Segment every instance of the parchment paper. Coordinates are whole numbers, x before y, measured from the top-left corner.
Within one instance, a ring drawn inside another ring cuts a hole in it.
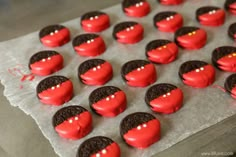
[[[128,107],[126,111],[114,118],[105,118],[97,116],[93,112],[93,131],[83,139],[74,141],[63,139],[56,134],[51,124],[51,120],[54,113],[62,107],[70,105],[82,105],[90,111],[88,100],[88,96],[96,87],[83,85],[77,77],[77,69],[80,63],[89,58],[79,56],[74,52],[71,42],[62,47],[53,49],[61,53],[65,59],[64,68],[55,74],[59,74],[69,77],[73,82],[75,95],[72,100],[60,107],[56,107],[44,105],[37,100],[35,89],[39,81],[45,78],[36,76],[32,81],[27,80],[31,78],[30,74],[25,80],[21,81],[22,75],[29,74],[28,63],[29,58],[35,53],[41,50],[50,49],[43,46],[38,40],[38,31],[0,44],[1,57],[0,58],[0,79],[5,88],[4,94],[9,100],[11,105],[16,106],[34,118],[45,136],[49,140],[57,154],[62,157],[75,157],[77,149],[82,142],[87,139],[94,136],[101,135],[107,136],[118,142],[121,148],[123,157],[135,157],[140,156],[144,157],[151,156],[167,148],[189,136],[222,120],[236,113],[236,103],[230,96],[214,86],[218,85],[222,86],[226,78],[230,73],[223,72],[216,70],[217,74],[215,84],[209,87],[202,89],[195,89],[187,86],[182,83],[178,76],[178,68],[185,61],[194,59],[203,60],[211,64],[211,53],[215,47],[227,45],[234,45],[234,43],[227,35],[228,26],[236,20],[232,15],[227,14],[225,25],[218,27],[208,27],[200,26],[195,18],[195,10],[201,6],[208,5],[213,5],[223,7],[224,0],[186,0],[186,2],[178,6],[162,6],[154,0],[149,0],[152,10],[150,14],[143,18],[133,18],[127,17],[122,13],[120,4],[103,10],[110,15],[112,27],[100,34],[105,40],[107,47],[106,52],[95,58],[101,58],[111,62],[114,70],[114,78],[105,85],[113,85],[118,87],[126,92],[128,99]],[[144,98],[145,92],[151,86],[144,88],[140,88],[128,87],[121,78],[120,73],[121,66],[126,62],[133,59],[146,59],[144,50],[147,43],[152,40],[157,39],[168,39],[173,41],[174,33],[164,33],[156,30],[153,25],[153,18],[156,13],[168,10],[176,11],[184,15],[184,26],[197,26],[206,30],[208,34],[208,38],[207,45],[200,50],[188,51],[181,49],[177,60],[167,65],[156,65],[158,76],[156,83],[171,83],[176,85],[182,89],[185,97],[183,107],[176,113],[169,115],[164,115],[152,113],[145,103]],[[147,149],[143,150],[138,150],[127,146],[122,140],[119,134],[119,126],[121,119],[127,115],[137,111],[145,111],[154,114],[161,122],[161,140]],[[133,20],[142,24],[145,29],[145,36],[143,40],[137,44],[131,45],[125,45],[117,43],[112,37],[112,31],[115,24],[119,22],[128,20]],[[64,23],[71,31],[72,38],[79,34],[84,33],[79,24],[79,16],[78,18]]]

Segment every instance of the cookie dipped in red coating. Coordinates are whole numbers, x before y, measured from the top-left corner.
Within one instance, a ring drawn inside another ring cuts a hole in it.
[[[91,138],[90,138],[84,141],[80,146],[77,152],[77,157],[120,157],[121,155],[120,147],[119,146],[116,142],[109,138],[104,136],[96,136]]]
[[[73,95],[73,85],[71,81],[67,78],[63,76],[55,75],[56,76],[51,76],[46,78],[39,82],[36,89],[37,95],[37,96],[41,102],[45,104],[58,106],[63,104],[71,99]]]
[[[158,0],[161,4],[166,5],[177,5],[182,3],[184,1],[182,0]]]
[[[230,12],[231,14],[236,15],[236,0],[226,0],[224,5],[226,10]]]
[[[41,76],[45,76],[53,73],[57,71],[58,71],[63,68],[63,57],[58,52],[50,50],[44,50],[46,51],[42,51],[38,52],[31,57],[29,61],[29,68],[33,74],[39,75]]]
[[[63,108],[62,108],[59,110],[54,114],[52,122],[55,130],[59,135],[60,137],[68,139],[76,140],[81,138],[87,135],[92,129],[92,117],[90,113],[84,108],[81,106],[68,106]]]
[[[143,38],[144,29],[143,29],[142,25],[136,22],[128,21],[126,22],[122,22],[118,24],[114,27],[113,34],[114,40],[115,38],[118,42],[126,44],[133,44],[138,42],[142,40]]]
[[[39,33],[40,40],[42,44],[48,47],[56,47],[61,46],[65,44],[70,41],[70,33],[69,29],[64,26],[60,25],[51,25],[42,29]]]
[[[81,17],[81,21],[80,23],[84,31],[85,30],[87,32],[100,32],[106,29],[110,26],[110,19],[108,15],[108,14],[105,13],[100,11],[92,11],[90,12],[89,12],[85,14]]]
[[[155,67],[153,64],[147,61],[143,60],[131,60],[123,65],[121,71],[121,75],[122,77],[126,82],[129,86],[138,87],[145,87],[155,82],[157,78],[157,75]]]
[[[177,45],[173,42],[172,42],[168,40],[160,39],[158,40],[154,40],[148,43],[146,47],[146,52],[145,52],[148,59],[152,62],[160,64],[167,64],[175,60],[178,54],[178,49]]]
[[[102,85],[109,81],[113,76],[113,71],[112,67],[110,63],[104,60],[100,59],[89,59],[91,60],[87,60],[82,63],[81,64],[78,69],[78,76],[80,79],[82,83],[89,85]]]
[[[228,33],[229,37],[235,41],[236,41],[236,23],[232,23],[229,27],[228,29]]]
[[[182,27],[176,31],[175,34],[175,41],[177,45],[185,49],[193,50],[195,49],[199,49],[203,47],[206,43],[207,39],[207,35],[206,31],[197,27]]]
[[[190,61],[185,62],[180,66],[179,71],[179,75],[182,80],[184,84],[197,88],[204,88],[212,84],[215,80],[215,70],[213,66],[205,62],[196,60],[192,60]]]
[[[106,46],[104,41],[101,36],[100,36],[96,34],[82,34],[80,35],[79,35],[73,39],[73,43],[72,44],[74,49],[77,53],[78,54],[82,56],[93,57],[101,54],[106,50]]]
[[[148,147],[156,142],[160,139],[160,134],[161,128],[159,120],[157,119],[152,115],[148,113],[144,112],[136,112],[126,116],[121,122],[120,125],[120,132],[121,136],[126,143],[131,146],[139,149],[143,149]]]
[[[198,9],[197,8],[196,14],[196,18],[199,22],[200,24],[208,26],[219,26],[223,24],[224,24],[225,18],[225,14],[224,10],[214,6],[206,6],[202,7]]]
[[[161,12],[155,15],[153,20],[154,22],[154,26],[159,30],[165,32],[174,32],[183,26],[183,19],[182,15],[176,12],[172,11],[163,11],[165,12]]]
[[[236,72],[236,47],[230,46],[223,46],[215,49],[212,54],[212,61],[213,65],[214,65],[221,70],[231,72]]]
[[[102,116],[107,117],[114,117],[121,113],[126,109],[127,103],[126,95],[123,91],[116,87],[112,86],[104,86],[94,90],[90,95],[89,98],[89,103],[92,110],[96,113]]]
[[[232,74],[226,78],[224,86],[226,90],[231,96],[232,98],[236,99],[236,74]]]
[[[155,112],[167,114],[170,114],[177,111],[182,107],[183,101],[183,93],[181,89],[171,84],[165,83],[160,83],[162,84],[158,84],[154,85],[148,89],[145,95],[145,100],[148,106]]]
[[[124,12],[127,16],[134,17],[141,17],[145,16],[149,13],[151,9],[150,8],[150,4],[145,0],[123,0],[122,4],[122,8]]]

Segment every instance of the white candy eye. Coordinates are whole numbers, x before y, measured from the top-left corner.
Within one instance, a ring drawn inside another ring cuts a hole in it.
[[[56,88],[54,86],[50,88],[53,90]]]
[[[163,97],[165,98],[166,96],[164,93]]]
[[[126,31],[130,31],[130,28],[126,28]]]
[[[168,21],[171,19],[168,17],[165,19]]]
[[[94,66],[93,71],[96,71],[98,69],[95,67]]]
[[[59,88],[60,86],[60,84],[59,84],[55,87]]]
[[[111,99],[108,97],[107,96],[106,101],[109,101]]]
[[[95,19],[98,19],[98,16],[95,16]]]
[[[139,7],[141,5],[138,3],[137,2],[136,7]]]
[[[217,12],[215,11],[214,9],[212,12],[213,14]]]
[[[42,59],[42,62],[45,62],[46,60],[47,59]]]
[[[141,66],[141,69],[144,69],[144,66]]]
[[[137,71],[140,71],[141,69],[142,68],[137,68]]]
[[[170,19],[173,19],[175,17],[171,16],[170,15]]]
[[[58,30],[55,30],[55,33],[58,33]]]
[[[78,120],[78,117],[75,117],[75,120]]]
[[[71,119],[70,118],[69,123],[73,123],[73,120]]]
[[[91,17],[90,16],[90,20],[93,20],[95,18]]]
[[[115,98],[115,95],[111,95],[111,98]]]
[[[146,128],[147,126],[147,124],[143,124],[143,127]]]
[[[141,126],[139,126],[138,125],[137,130],[141,130]]]
[[[89,40],[86,42],[89,44],[92,42]]]
[[[198,69],[194,70],[197,72],[200,72],[200,70]]]
[[[106,149],[103,149],[102,152],[102,154],[106,154],[107,153]]]
[[[51,57],[46,58],[49,60],[51,60]]]
[[[94,42],[94,39],[89,40],[92,42]]]
[[[166,94],[169,96],[172,94],[168,93]]]
[[[132,26],[129,28],[132,30],[135,28]]]
[[[141,7],[143,4],[143,2],[138,3],[140,4]]]
[[[202,67],[199,69],[202,71],[205,69]]]
[[[96,157],[100,157],[102,156],[98,153],[97,152]]]
[[[101,69],[101,66],[97,66],[97,69]]]
[[[53,33],[52,31],[50,34],[51,36],[55,34]]]

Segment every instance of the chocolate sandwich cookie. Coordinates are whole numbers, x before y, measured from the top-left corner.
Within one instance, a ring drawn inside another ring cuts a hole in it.
[[[213,66],[203,61],[193,60],[185,62],[180,66],[179,71],[179,75],[182,80],[184,84],[197,88],[203,88],[208,86],[212,84],[215,80],[215,70]]]
[[[157,119],[151,114],[144,112],[137,112],[130,114],[123,119],[120,124],[120,134],[123,140],[129,145],[133,147],[135,147],[139,149],[147,148],[148,147],[159,140],[160,138],[160,134],[161,128],[159,120]]]
[[[110,26],[110,19],[108,15],[108,14],[105,13],[100,11],[90,11],[92,12],[88,12],[81,17],[81,21],[80,23],[83,29],[84,30],[88,32],[100,32],[106,29]]]
[[[63,68],[63,59],[62,55],[55,51],[49,50],[44,50],[46,51],[42,51],[38,52],[31,57],[29,61],[29,68],[33,74],[39,75],[41,76],[45,76],[53,73],[57,71],[58,71]]]
[[[226,10],[231,13],[231,14],[236,15],[236,0],[226,0],[224,5]]]
[[[80,146],[77,153],[77,157],[120,157],[121,155],[120,148],[118,144],[111,139],[107,137],[103,136],[96,136],[91,138],[90,138],[83,142]]]
[[[175,60],[178,54],[178,49],[177,45],[173,42],[168,40],[162,39],[158,39],[160,40],[154,40],[148,43],[146,47],[146,55],[148,59],[152,62],[162,64],[166,64],[171,62]]]
[[[225,14],[224,10],[218,7],[212,6],[205,6],[203,7],[202,7],[198,9],[197,8],[196,14],[196,18],[199,22],[200,24],[208,26],[220,26],[220,25],[224,24],[225,18]]]
[[[215,49],[214,50],[212,54],[212,61],[213,65],[214,65],[221,70],[231,72],[236,72],[236,47],[230,46],[223,46]]]
[[[145,0],[123,0],[122,5],[123,12],[128,16],[135,17],[142,17],[147,15],[150,11],[151,10],[150,7],[149,3]]]
[[[155,82],[157,78],[157,75],[156,70],[154,65],[148,61],[144,60],[132,60],[130,61],[125,63],[122,67],[121,71],[121,75],[122,77],[129,86],[140,87],[145,87]]]
[[[69,29],[64,26],[60,25],[50,25],[42,29],[39,33],[39,37],[42,44],[49,47],[56,47],[61,46],[65,44],[70,41],[70,33]]]
[[[126,44],[133,44],[138,42],[142,40],[143,38],[144,29],[143,29],[142,25],[136,22],[130,21],[126,22],[122,22],[116,25],[113,30],[113,36],[118,42]]]
[[[83,83],[89,85],[102,85],[109,81],[113,76],[113,71],[112,67],[110,63],[104,60],[100,59],[89,59],[91,60],[87,60],[82,63],[81,64],[78,69],[78,76]]]
[[[62,108],[56,112],[54,116],[53,115],[52,123],[55,130],[59,135],[60,137],[68,139],[76,140],[81,138],[87,135],[92,129],[92,117],[90,113],[84,108],[81,106],[69,106]]]
[[[90,95],[89,98],[89,103],[92,110],[98,114],[105,117],[114,117],[123,112],[126,108],[127,102],[126,95],[123,91],[116,87],[112,86],[104,86],[94,90]]]
[[[182,15],[176,12],[172,11],[165,11],[163,12],[157,13],[154,17],[153,22],[154,20],[154,26],[159,30],[165,32],[175,32],[175,31],[183,26],[183,19]]]
[[[231,75],[226,78],[224,86],[226,90],[231,96],[232,97],[235,99],[236,99],[236,74],[233,74]]]
[[[229,37],[235,41],[236,39],[236,23],[234,23],[230,25],[228,29],[228,33]]]
[[[166,5],[177,5],[182,3],[184,1],[182,0],[156,0],[159,1],[161,4]]]
[[[96,34],[81,34],[74,38],[72,44],[74,49],[79,55],[84,56],[92,57],[95,56],[102,54],[106,49],[106,46],[104,41],[102,37]]]
[[[200,28],[196,27],[182,27],[176,31],[175,34],[175,40],[176,44],[183,48],[192,50],[193,49],[199,49],[203,47],[206,43],[207,39],[207,35],[206,31]]]
[[[37,96],[42,103],[52,105],[56,105],[56,106],[64,104],[64,103],[69,101],[72,98],[73,94],[73,85],[71,81],[67,78],[63,76],[55,75],[57,76],[51,76],[46,78],[39,82],[36,89],[37,95]]]
[[[182,107],[183,101],[183,94],[182,90],[174,85],[166,83],[160,83],[162,84],[158,84],[154,85],[148,89],[145,95],[145,100],[148,106],[155,112],[169,114],[177,111]]]

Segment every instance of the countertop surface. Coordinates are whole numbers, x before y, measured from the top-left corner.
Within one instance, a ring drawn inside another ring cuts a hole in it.
[[[54,23],[60,23],[80,16],[87,11],[98,10],[120,3],[121,1],[114,0],[108,1],[96,1],[96,5],[94,0],[54,0],[50,1],[44,0],[20,0],[22,1],[14,0],[0,0],[0,41],[4,41],[15,38],[40,29],[46,25]],[[50,144],[46,138],[42,134],[38,127],[32,118],[24,113],[19,109],[10,105],[8,101],[3,95],[4,86],[0,85],[0,125],[1,123],[0,132],[0,157],[57,157]],[[236,115],[235,115],[217,124],[195,134],[164,151],[157,154],[155,157],[183,157],[216,156],[232,156],[233,152],[236,152]]]

